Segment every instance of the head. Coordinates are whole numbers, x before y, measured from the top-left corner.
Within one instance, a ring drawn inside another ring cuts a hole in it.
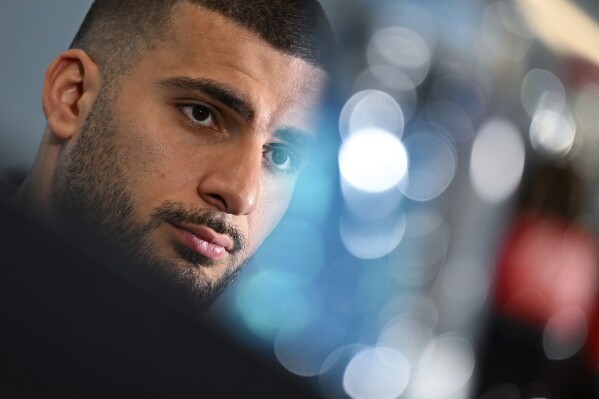
[[[33,171],[15,196],[18,201],[103,265],[180,307],[194,311],[207,306],[224,288],[280,220],[287,207],[296,180],[315,141],[319,108],[327,81],[327,57],[332,39],[328,25],[317,0],[96,0],[71,46],[48,67],[42,101],[48,124]]]

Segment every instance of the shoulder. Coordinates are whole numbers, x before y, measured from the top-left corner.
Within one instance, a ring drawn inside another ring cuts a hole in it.
[[[0,176],[0,210],[3,210],[12,208],[12,196],[16,190],[16,186],[15,186]]]

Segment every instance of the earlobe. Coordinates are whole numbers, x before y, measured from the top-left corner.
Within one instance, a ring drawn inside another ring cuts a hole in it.
[[[45,79],[42,102],[49,129],[56,137],[62,140],[70,139],[79,131],[93,104],[101,85],[100,73],[96,63],[84,51],[77,49],[72,49],[63,53],[53,61],[48,68]]]

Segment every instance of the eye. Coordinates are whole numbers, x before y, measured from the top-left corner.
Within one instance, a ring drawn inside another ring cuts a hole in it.
[[[192,124],[203,127],[207,127],[215,129],[217,128],[216,118],[213,111],[209,108],[205,106],[198,104],[186,104],[184,105],[180,105],[179,107],[183,113],[189,120]]]
[[[292,150],[281,144],[271,144],[265,149],[264,156],[270,168],[279,173],[289,174],[297,172],[299,168],[297,155]]]

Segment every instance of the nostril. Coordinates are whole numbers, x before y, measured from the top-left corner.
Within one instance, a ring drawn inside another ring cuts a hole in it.
[[[229,212],[229,207],[227,201],[221,195],[217,194],[207,194],[207,196],[212,204],[216,206],[220,210],[225,212]]]

